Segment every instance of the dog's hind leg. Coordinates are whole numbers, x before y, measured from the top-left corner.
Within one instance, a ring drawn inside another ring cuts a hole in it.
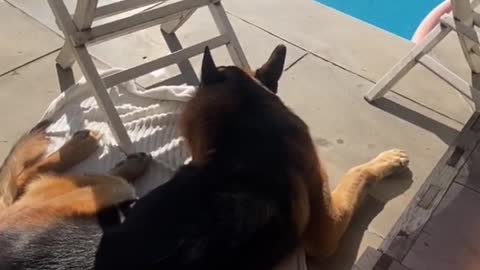
[[[308,255],[319,259],[323,259],[333,254],[336,250],[341,239],[348,227],[355,210],[357,209],[369,185],[378,181],[386,177],[400,169],[408,166],[408,158],[405,152],[400,150],[391,150],[382,153],[369,162],[355,167],[351,169],[343,176],[338,185],[329,197],[328,190],[324,187],[322,191],[323,193],[322,200],[313,200],[311,209],[310,220],[304,235],[304,244]]]
[[[134,188],[120,177],[101,176],[64,177],[51,175],[46,178],[35,181],[28,185],[27,190],[21,198],[12,205],[0,212],[0,230],[7,228],[36,228],[48,226],[48,224],[57,224],[66,218],[95,216],[102,210],[119,204],[123,202],[135,199],[135,192]],[[100,182],[109,182],[102,184],[92,184]]]
[[[30,167],[30,173],[44,173],[48,172],[61,173],[67,170],[87,158],[98,149],[98,140],[100,139],[101,135],[97,132],[89,130],[82,130],[73,134],[72,138],[69,140],[56,151],[51,154],[34,165]]]
[[[38,175],[50,172],[57,173],[63,172],[85,159],[98,149],[98,140],[101,136],[97,133],[89,130],[82,130],[75,133],[69,141],[68,141],[56,151],[44,158],[39,160],[27,167],[16,177],[15,181],[18,188],[17,193],[17,197],[23,193],[24,189],[28,182],[36,178]]]
[[[30,183],[27,187],[23,195],[11,206],[0,212],[0,228],[16,228],[29,227],[33,228],[50,224],[73,217],[81,217],[94,216],[104,209],[135,198],[135,191],[133,187],[120,177],[104,175],[86,176],[40,175],[38,179]]]
[[[26,205],[30,207],[37,207],[39,212],[47,212],[52,219],[76,216],[88,216],[97,214],[101,210],[135,198],[135,190],[127,181],[133,181],[142,175],[146,171],[151,160],[150,156],[142,153],[139,153],[130,155],[111,170],[109,175],[62,176],[60,175],[40,175],[38,179],[27,186],[25,193],[13,207],[21,208]],[[37,223],[42,224],[41,219]],[[35,221],[29,220],[30,224]]]
[[[18,175],[19,175],[27,168],[38,162],[45,155],[50,141],[49,140],[46,135],[46,130],[51,122],[47,120],[39,123],[31,130],[20,138],[10,152],[2,165],[0,169],[0,211],[13,203],[17,195],[18,190],[22,188],[16,181]]]

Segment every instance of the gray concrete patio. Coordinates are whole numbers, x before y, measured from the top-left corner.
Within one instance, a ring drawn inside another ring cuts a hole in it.
[[[379,152],[393,148],[405,148],[411,156],[410,172],[392,178],[374,187],[353,223],[337,256],[330,261],[322,264],[312,262],[309,269],[327,265],[332,269],[349,269],[367,246],[378,247],[443,153],[471,114],[466,102],[450,87],[425,70],[418,68],[397,85],[394,90],[374,107],[363,100],[363,94],[401,57],[412,47],[412,43],[308,0],[225,0],[224,4],[251,65],[255,67],[263,63],[275,45],[282,43],[288,46],[287,67],[280,84],[280,94],[288,105],[308,123],[322,157],[327,166],[333,186],[343,173],[351,167],[375,157]],[[31,0],[0,0],[0,36],[2,40],[0,46],[0,120],[0,158],[5,157],[16,138],[38,120],[52,99],[60,93],[53,61],[62,45],[62,38],[45,1]],[[126,67],[144,62],[168,52],[158,29],[152,28],[90,48],[100,66]],[[206,10],[199,10],[177,34],[186,45],[214,36],[214,25]],[[447,65],[464,77],[468,75],[461,51],[452,36],[433,53]],[[213,52],[218,62],[229,63],[226,50],[220,49]],[[192,60],[198,71],[199,56]],[[147,84],[146,80],[139,80],[139,84]],[[177,72],[172,68],[167,72]]]

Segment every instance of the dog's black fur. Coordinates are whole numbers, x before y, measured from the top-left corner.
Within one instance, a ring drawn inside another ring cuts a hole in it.
[[[77,218],[74,220],[66,220],[62,222],[46,228],[30,228],[16,231],[12,230],[4,232],[0,232],[0,270],[41,270],[76,269],[90,269],[94,266],[95,252],[99,244],[101,238],[102,230],[95,222],[88,218],[83,219]]]
[[[256,72],[256,76],[235,67],[216,67],[207,48],[202,69],[202,83],[197,94],[187,106],[183,118],[183,132],[192,151],[193,161],[179,169],[173,179],[149,193],[138,201],[124,223],[120,226],[105,232],[96,257],[96,269],[210,269],[271,269],[282,259],[294,251],[300,242],[299,230],[294,217],[292,201],[296,200],[292,180],[306,171],[302,150],[303,144],[312,147],[307,127],[302,120],[292,113],[274,93],[284,64],[285,46],[278,46],[274,53],[281,56]]]

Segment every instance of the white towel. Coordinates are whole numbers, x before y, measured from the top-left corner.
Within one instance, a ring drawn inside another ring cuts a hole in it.
[[[148,90],[138,87],[132,80],[108,89],[109,94],[132,141],[136,151],[151,153],[154,159],[153,164],[148,173],[137,182],[136,186],[139,196],[169,179],[176,168],[185,163],[189,155],[177,128],[178,117],[185,102],[194,94],[195,88],[187,85],[177,86],[163,86]],[[98,106],[92,92],[87,83],[82,79],[59,96],[50,104],[42,119],[50,119],[54,122],[47,130],[52,139],[51,151],[57,149],[77,131],[83,129],[90,129],[100,131],[103,135],[98,151],[89,158],[71,170],[74,173],[104,173],[125,157],[120,150],[111,133],[102,110]],[[120,71],[117,69],[113,69],[101,73],[105,76]]]
[[[179,86],[163,86],[147,90],[136,85],[132,80],[108,89],[109,94],[132,141],[136,151],[151,153],[154,161],[147,174],[137,181],[136,186],[137,192],[140,196],[159,185],[169,180],[177,168],[189,160],[189,155],[183,140],[180,136],[177,127],[178,118],[185,102],[191,98],[195,91],[194,87],[185,85]],[[59,96],[50,105],[42,118],[54,121],[47,131],[53,140],[49,151],[51,152],[57,149],[77,131],[83,129],[90,129],[99,131],[103,134],[98,151],[70,171],[74,173],[102,173],[107,171],[124,158],[109,129],[103,111],[98,107],[92,91],[87,83],[82,79]],[[276,270],[306,270],[304,253],[300,251],[280,265]],[[117,68],[102,72],[102,76],[107,76],[119,71]]]

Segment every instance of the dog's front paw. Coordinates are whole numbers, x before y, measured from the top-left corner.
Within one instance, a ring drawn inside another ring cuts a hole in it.
[[[379,179],[387,177],[407,167],[409,163],[409,158],[406,151],[398,149],[393,149],[381,153],[374,159],[370,163],[372,171],[376,174]]]

